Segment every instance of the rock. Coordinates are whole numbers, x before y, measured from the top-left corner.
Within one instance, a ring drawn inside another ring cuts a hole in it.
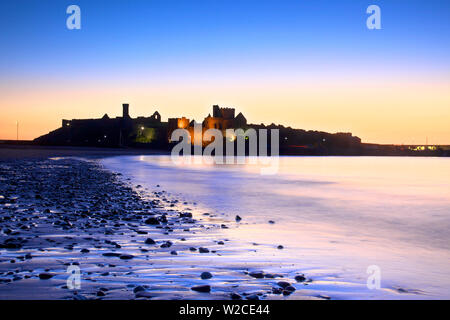
[[[102,291],[98,291],[97,294],[97,296],[101,297],[105,296],[105,293]]]
[[[236,222],[239,222],[243,219],[238,215],[237,214],[235,218]]]
[[[147,291],[140,291],[135,294],[136,298],[153,298],[154,296],[155,295]]]
[[[222,241],[218,241],[217,244],[220,245],[224,245],[224,242]]]
[[[284,281],[280,281],[276,284],[279,286],[284,289],[289,286],[292,285],[288,282]]]
[[[295,278],[296,281],[298,282],[302,282],[306,281],[306,277],[302,274],[303,275],[297,275]]]
[[[153,225],[159,225],[160,223],[158,219],[153,217],[151,217],[147,219],[143,222],[146,224]]]
[[[269,220],[268,223],[271,224],[275,224],[275,221],[271,220]]]
[[[202,278],[200,279],[204,279],[203,280],[212,278],[214,276],[209,272],[204,272],[202,273],[201,273],[200,277]]]
[[[201,253],[209,253],[209,249],[201,247],[199,249],[200,254]]]
[[[199,292],[208,293],[211,291],[211,287],[208,285],[198,285],[200,286],[195,286],[191,288],[191,290]]]
[[[177,251],[174,250],[169,253],[172,255],[177,255]]]
[[[138,286],[134,288],[133,291],[135,294],[139,292],[147,290],[142,286]]]
[[[167,241],[161,245],[161,248],[168,248],[172,246],[172,242],[171,241]]]
[[[242,300],[242,296],[236,293],[231,293],[230,297],[231,297],[232,300]]]
[[[278,249],[282,249],[285,248],[281,245],[280,245],[276,248]]]
[[[290,285],[286,287],[283,289],[286,291],[292,292],[296,291],[296,288]]]
[[[272,289],[272,293],[275,294],[282,294],[283,290],[281,288],[277,288],[273,287]]]
[[[123,254],[119,256],[120,259],[125,260],[129,260],[134,258],[134,257],[133,255]]]
[[[285,296],[289,295],[293,292],[287,290],[283,290],[282,294]]]
[[[52,278],[53,276],[54,278],[54,274],[49,273],[45,272],[44,273],[40,273],[39,276],[40,279],[43,280],[47,280]]]
[[[91,251],[85,248],[79,251],[82,253],[88,253]]]
[[[159,217],[159,221],[162,223],[167,223],[167,218],[165,214],[164,214]]]
[[[106,257],[120,257],[121,255],[122,254],[112,252],[109,252],[101,254]]]
[[[264,273],[262,271],[259,271],[255,272],[251,272],[248,274],[252,277],[257,278],[264,278]]]
[[[186,213],[181,213],[179,214],[180,218],[192,218],[192,213],[188,212],[184,212]]]
[[[145,241],[145,244],[152,245],[157,243],[153,240],[154,239],[149,238],[148,237]]]
[[[248,296],[245,298],[248,300],[259,300],[259,296],[255,294],[253,294]]]

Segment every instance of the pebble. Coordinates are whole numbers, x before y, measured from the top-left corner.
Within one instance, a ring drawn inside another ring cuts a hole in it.
[[[257,278],[264,278],[264,273],[260,271],[256,271],[258,272],[251,272],[248,274],[252,277]]]
[[[236,293],[231,293],[230,298],[233,300],[242,300],[242,296]]]
[[[39,276],[40,279],[43,280],[47,280],[52,278],[53,276],[54,278],[54,274],[48,273],[40,273]]]
[[[199,292],[208,293],[211,291],[211,287],[208,285],[200,285],[198,286],[193,286],[191,289],[191,290]]]
[[[129,260],[134,258],[134,256],[132,255],[127,254],[123,254],[119,256],[120,259],[125,260]]]
[[[284,289],[289,286],[292,285],[288,282],[284,281],[280,281],[276,284],[279,286]]]
[[[142,286],[136,286],[133,290],[133,291],[135,294],[139,292],[147,290]]]
[[[144,221],[146,224],[153,225],[158,225],[160,224],[159,220],[153,217],[152,217],[150,218],[149,218]]]
[[[202,278],[200,279],[204,279],[203,280],[212,278],[214,276],[209,272],[204,272],[202,273],[201,273],[200,277]]]
[[[295,278],[296,281],[298,282],[302,282],[306,281],[306,277],[302,274],[303,275],[297,275]]]

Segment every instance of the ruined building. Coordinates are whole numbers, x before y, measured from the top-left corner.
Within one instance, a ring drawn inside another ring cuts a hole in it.
[[[171,144],[179,142],[170,140],[172,131],[179,128],[188,130],[192,144],[193,142],[195,124],[200,125],[203,137],[206,130],[211,129],[221,130],[224,136],[227,129],[253,129],[257,131],[261,129],[279,129],[279,138],[280,154],[330,155],[335,154],[361,154],[361,140],[350,133],[330,133],[318,131],[295,129],[273,124],[267,126],[263,124],[248,124],[246,119],[241,112],[235,117],[235,108],[222,108],[217,105],[213,106],[212,117],[210,113],[200,124],[185,117],[175,118],[169,118],[167,122],[162,122],[160,114],[156,111],[149,117],[143,117],[131,118],[129,112],[129,104],[123,104],[121,117],[110,118],[107,114],[98,119],[84,119],[62,120],[62,126],[54,131],[35,139],[35,143],[43,145],[73,145],[78,146],[129,147],[146,147],[162,149],[170,149]],[[205,138],[201,144],[205,146],[211,141]]]
[[[217,105],[213,105],[213,116],[209,115],[205,118],[201,124],[202,126],[202,134],[209,129],[217,129],[223,132],[225,137],[225,129],[235,129],[240,128],[245,129],[247,126],[247,121],[241,112],[235,117],[235,108],[221,108]],[[193,137],[194,128],[195,120],[191,121],[183,116],[182,118],[172,118],[168,119],[168,139],[170,142],[170,137],[172,132],[176,129],[185,129],[189,131],[191,137]]]
[[[162,137],[166,137],[167,126],[161,120],[161,116],[157,110],[149,117],[143,117],[131,118],[129,114],[129,104],[122,104],[122,117],[110,118],[106,113],[102,118],[96,119],[84,119],[62,120],[62,127],[34,140],[39,144],[54,145],[75,145],[98,146],[106,146],[113,147],[130,145],[147,144],[152,144],[159,145]]]

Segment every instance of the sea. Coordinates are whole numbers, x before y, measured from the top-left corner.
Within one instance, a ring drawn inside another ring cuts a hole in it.
[[[305,274],[309,281],[294,298],[299,298],[299,294],[336,299],[450,299],[450,158],[425,157],[280,157],[277,162],[277,170],[271,174],[262,174],[263,163],[228,164],[192,163],[176,163],[167,155],[121,156],[105,158],[100,161],[106,169],[121,173],[124,180],[135,186],[140,184],[150,193],[163,191],[191,207],[194,217],[200,219],[211,213],[219,217],[229,227],[218,230],[220,237],[229,241],[226,245],[250,249],[234,251],[224,263],[235,266],[244,265],[277,271]]]

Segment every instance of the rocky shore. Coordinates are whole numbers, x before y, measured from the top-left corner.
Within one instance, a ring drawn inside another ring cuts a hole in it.
[[[236,250],[242,250],[242,246],[233,246],[228,240],[220,238],[220,230],[240,221],[242,217],[236,217],[236,221],[226,221],[212,213],[197,214],[192,208],[196,203],[183,203],[168,194],[155,183],[155,191],[145,190],[140,185],[134,186],[118,173],[106,171],[95,159],[47,158],[43,159],[5,159],[0,162],[0,299],[253,299],[310,298],[298,294],[300,289],[311,281],[300,272],[273,272],[278,266],[272,266],[268,271],[263,265],[243,263],[224,263],[224,257],[231,257]],[[79,282],[70,282],[78,276],[79,271]]]

